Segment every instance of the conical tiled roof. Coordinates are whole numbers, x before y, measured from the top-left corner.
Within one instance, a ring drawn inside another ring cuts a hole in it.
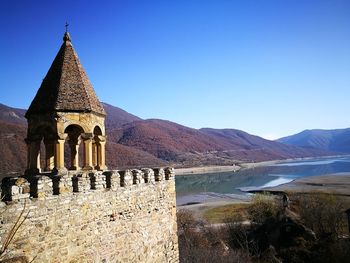
[[[66,32],[63,39],[64,41],[38,91],[27,112],[26,117],[33,114],[42,113],[61,111],[66,112],[93,112],[105,115],[103,107],[99,101],[89,80],[72,45],[70,37],[68,32]]]

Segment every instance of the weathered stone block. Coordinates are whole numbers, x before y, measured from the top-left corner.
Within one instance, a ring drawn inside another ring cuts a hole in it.
[[[36,183],[36,193],[34,190],[33,194],[33,197],[42,198],[43,198],[54,195],[53,194],[53,184],[52,179],[47,176],[35,176],[35,179],[31,181],[31,185],[33,182],[34,186],[33,190],[34,189]]]
[[[3,179],[1,187],[2,188],[1,197],[5,201],[17,200],[20,199],[29,197],[30,189],[30,185],[28,181],[25,178],[21,177],[9,177]]]
[[[72,177],[73,191],[76,192],[85,192],[91,189],[91,184],[90,177],[85,173],[78,173]]]
[[[154,169],[155,182],[156,181],[163,181],[165,178],[165,173],[163,168],[158,168]]]
[[[142,168],[145,183],[151,183],[155,181],[154,172],[153,170],[148,168],[144,168],[143,170]]]
[[[174,179],[175,175],[175,169],[171,167],[168,167],[164,169],[165,175],[165,180],[169,180]]]
[[[106,181],[106,185],[107,189],[110,189],[114,191],[118,189],[119,186],[120,188],[120,176],[118,172],[116,171],[107,171],[103,173],[105,175]]]
[[[143,172],[142,171],[137,169],[133,169],[132,172],[133,180],[133,184],[139,184],[144,183],[143,174]]]
[[[130,170],[126,170],[124,171],[119,171],[120,177],[120,185],[123,187],[129,186],[133,184],[132,172]]]

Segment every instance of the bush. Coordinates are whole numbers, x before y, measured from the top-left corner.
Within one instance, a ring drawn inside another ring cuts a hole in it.
[[[248,231],[247,227],[246,227],[240,223],[234,223],[232,222],[227,224],[229,245],[234,249],[242,249],[248,251],[249,251]]]
[[[256,194],[247,208],[248,218],[253,224],[245,224],[246,217],[242,210],[232,214],[230,209],[225,220],[225,227],[221,228],[216,225],[207,225],[202,222],[197,222],[193,215],[187,210],[179,210],[177,216],[178,220],[179,238],[180,262],[201,262],[205,263],[234,262],[284,262],[288,263],[305,262],[316,263],[348,262],[350,255],[350,242],[346,239],[338,237],[347,232],[345,211],[343,201],[330,194],[317,194],[292,195],[293,202],[291,208],[285,208],[278,204],[273,196],[264,194]],[[227,210],[226,207],[215,211]],[[317,239],[310,229],[316,233]],[[224,215],[220,215],[222,219]]]
[[[344,211],[344,203],[333,195],[329,194],[316,193],[318,194],[310,194],[301,196],[297,199],[299,204],[298,206],[299,214],[301,219],[306,226],[312,229],[319,238],[336,238],[340,235],[343,234],[346,226],[346,217]]]
[[[186,210],[179,210],[177,213],[180,260],[180,262],[203,263],[223,263],[227,262],[247,263],[251,262],[249,254],[240,249],[234,250],[226,245],[226,229],[212,227],[203,225],[202,222],[197,222],[191,213]]]
[[[251,205],[248,206],[248,217],[252,222],[260,224],[264,223],[267,220],[276,216],[278,211],[278,207],[275,200],[272,195],[264,194],[257,194],[253,197]]]
[[[178,230],[183,233],[184,232],[188,231],[196,227],[197,223],[192,213],[187,210],[183,209],[177,212],[177,222]]]

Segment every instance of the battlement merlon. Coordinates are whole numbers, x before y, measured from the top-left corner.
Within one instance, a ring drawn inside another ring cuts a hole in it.
[[[156,185],[162,182],[174,181],[175,176],[175,172],[174,168],[169,167],[165,168],[160,168],[150,169],[150,168],[126,170],[120,171],[116,170],[104,171],[71,171],[63,176],[51,174],[43,175],[41,174],[33,176],[7,177],[2,180],[1,189],[1,193],[2,201],[17,201],[32,198],[44,199],[49,198],[54,198],[60,195],[74,194],[95,191],[117,191],[120,189],[150,185]]]

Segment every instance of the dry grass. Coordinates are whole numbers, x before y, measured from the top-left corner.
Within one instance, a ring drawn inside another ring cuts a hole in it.
[[[209,223],[213,224],[218,223],[224,223],[226,222],[228,218],[236,218],[238,217],[243,219],[244,220],[246,219],[248,215],[247,213],[247,209],[250,204],[248,203],[239,203],[235,204],[231,204],[217,207],[209,209],[208,210],[204,212],[203,216],[205,220]]]

